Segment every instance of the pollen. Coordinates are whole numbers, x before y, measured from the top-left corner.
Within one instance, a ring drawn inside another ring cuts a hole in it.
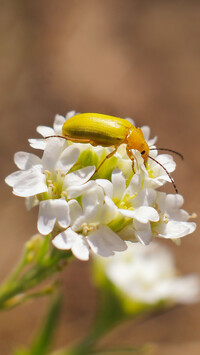
[[[85,237],[86,236],[91,232],[95,231],[99,229],[100,225],[99,223],[90,223],[88,224],[84,222],[81,227],[82,231],[82,233]]]

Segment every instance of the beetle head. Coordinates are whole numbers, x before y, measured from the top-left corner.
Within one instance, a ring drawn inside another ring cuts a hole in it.
[[[141,154],[145,162],[147,160],[149,152],[149,147],[146,141],[145,141],[143,133],[141,129],[140,128],[132,127],[129,134],[127,137],[127,143],[130,149],[134,149],[138,150]]]

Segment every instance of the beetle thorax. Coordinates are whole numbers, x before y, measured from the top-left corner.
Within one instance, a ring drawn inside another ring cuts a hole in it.
[[[149,147],[146,141],[145,140],[142,130],[133,126],[129,131],[129,133],[126,138],[127,144],[129,149],[135,149],[139,151],[142,155],[145,161],[147,160],[147,156],[149,152]]]

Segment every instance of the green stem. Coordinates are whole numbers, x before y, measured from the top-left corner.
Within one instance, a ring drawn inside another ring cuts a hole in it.
[[[112,322],[112,321],[108,324],[102,323],[102,324],[97,321],[96,326],[95,324],[89,333],[85,338],[72,348],[67,350],[53,352],[51,355],[82,355],[91,354],[95,353],[93,349],[97,342],[106,334],[111,330],[118,324],[120,323],[120,319],[119,318],[117,322]]]
[[[96,342],[101,339],[103,335],[107,333],[109,329],[105,327],[104,328],[96,329],[95,329],[89,334],[77,345],[73,348],[69,350],[64,352],[63,355],[83,355],[88,354],[93,347]]]
[[[65,262],[71,259],[72,255],[71,252],[62,252],[53,248],[50,252],[45,255],[43,260],[40,260],[40,264],[35,264],[29,269],[19,278],[19,275],[23,269],[27,264],[24,260],[26,259],[26,253],[19,264],[16,269],[0,289],[0,309],[4,309],[13,306],[13,304],[18,303],[18,299],[14,300],[14,297],[20,298],[20,295],[37,285],[44,280],[53,274],[62,270],[62,265],[59,264],[63,261]]]
[[[115,327],[126,318],[125,314],[118,303],[118,300],[113,298],[110,293],[104,290],[101,295],[100,302],[97,315],[96,316],[95,323],[92,328],[88,335],[78,344],[73,348],[72,348],[60,354],[64,355],[83,355],[92,353],[94,346],[102,337]]]
[[[10,288],[14,281],[15,283],[16,281],[23,269],[27,264],[27,251],[25,251],[22,256],[15,268],[10,275],[7,280],[3,282],[2,286],[0,288],[0,294],[4,293]]]

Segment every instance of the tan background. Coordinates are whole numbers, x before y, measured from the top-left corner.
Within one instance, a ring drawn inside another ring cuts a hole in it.
[[[160,146],[174,148],[185,156],[185,162],[176,159],[178,166],[174,177],[179,190],[185,197],[185,209],[199,213],[199,154],[200,150],[199,137],[199,107],[200,75],[199,67],[200,51],[199,39],[200,7],[197,1],[179,1],[89,0],[58,1],[48,0],[32,1],[20,0],[18,1],[1,1],[0,6],[1,80],[0,94],[1,136],[0,140],[1,154],[1,239],[0,278],[3,279],[19,257],[23,244],[36,230],[37,209],[27,213],[24,204],[24,200],[13,196],[10,189],[4,183],[4,177],[14,170],[13,157],[14,152],[20,150],[31,151],[27,142],[27,138],[36,136],[35,129],[38,124],[45,124],[51,126],[56,113],[64,114],[72,109],[82,112],[99,112],[125,117],[134,117],[138,126],[146,124],[152,127],[152,135],[158,135]],[[105,339],[104,344],[119,344],[130,345],[154,342],[158,345],[158,354],[200,354],[200,304],[182,308],[137,326],[130,322],[111,334]],[[89,280],[89,264],[76,261],[62,274],[64,297],[62,315],[57,332],[56,347],[64,345],[84,335],[93,317],[95,301],[95,292]],[[38,300],[31,304],[27,304],[9,312],[0,315],[0,354],[7,355],[14,346],[29,344],[46,308],[46,302]],[[193,235],[185,238],[181,247],[175,247],[171,241],[167,243],[175,252],[178,266],[183,273],[200,272],[199,248],[200,244],[198,229]],[[172,185],[166,191],[173,192]]]

